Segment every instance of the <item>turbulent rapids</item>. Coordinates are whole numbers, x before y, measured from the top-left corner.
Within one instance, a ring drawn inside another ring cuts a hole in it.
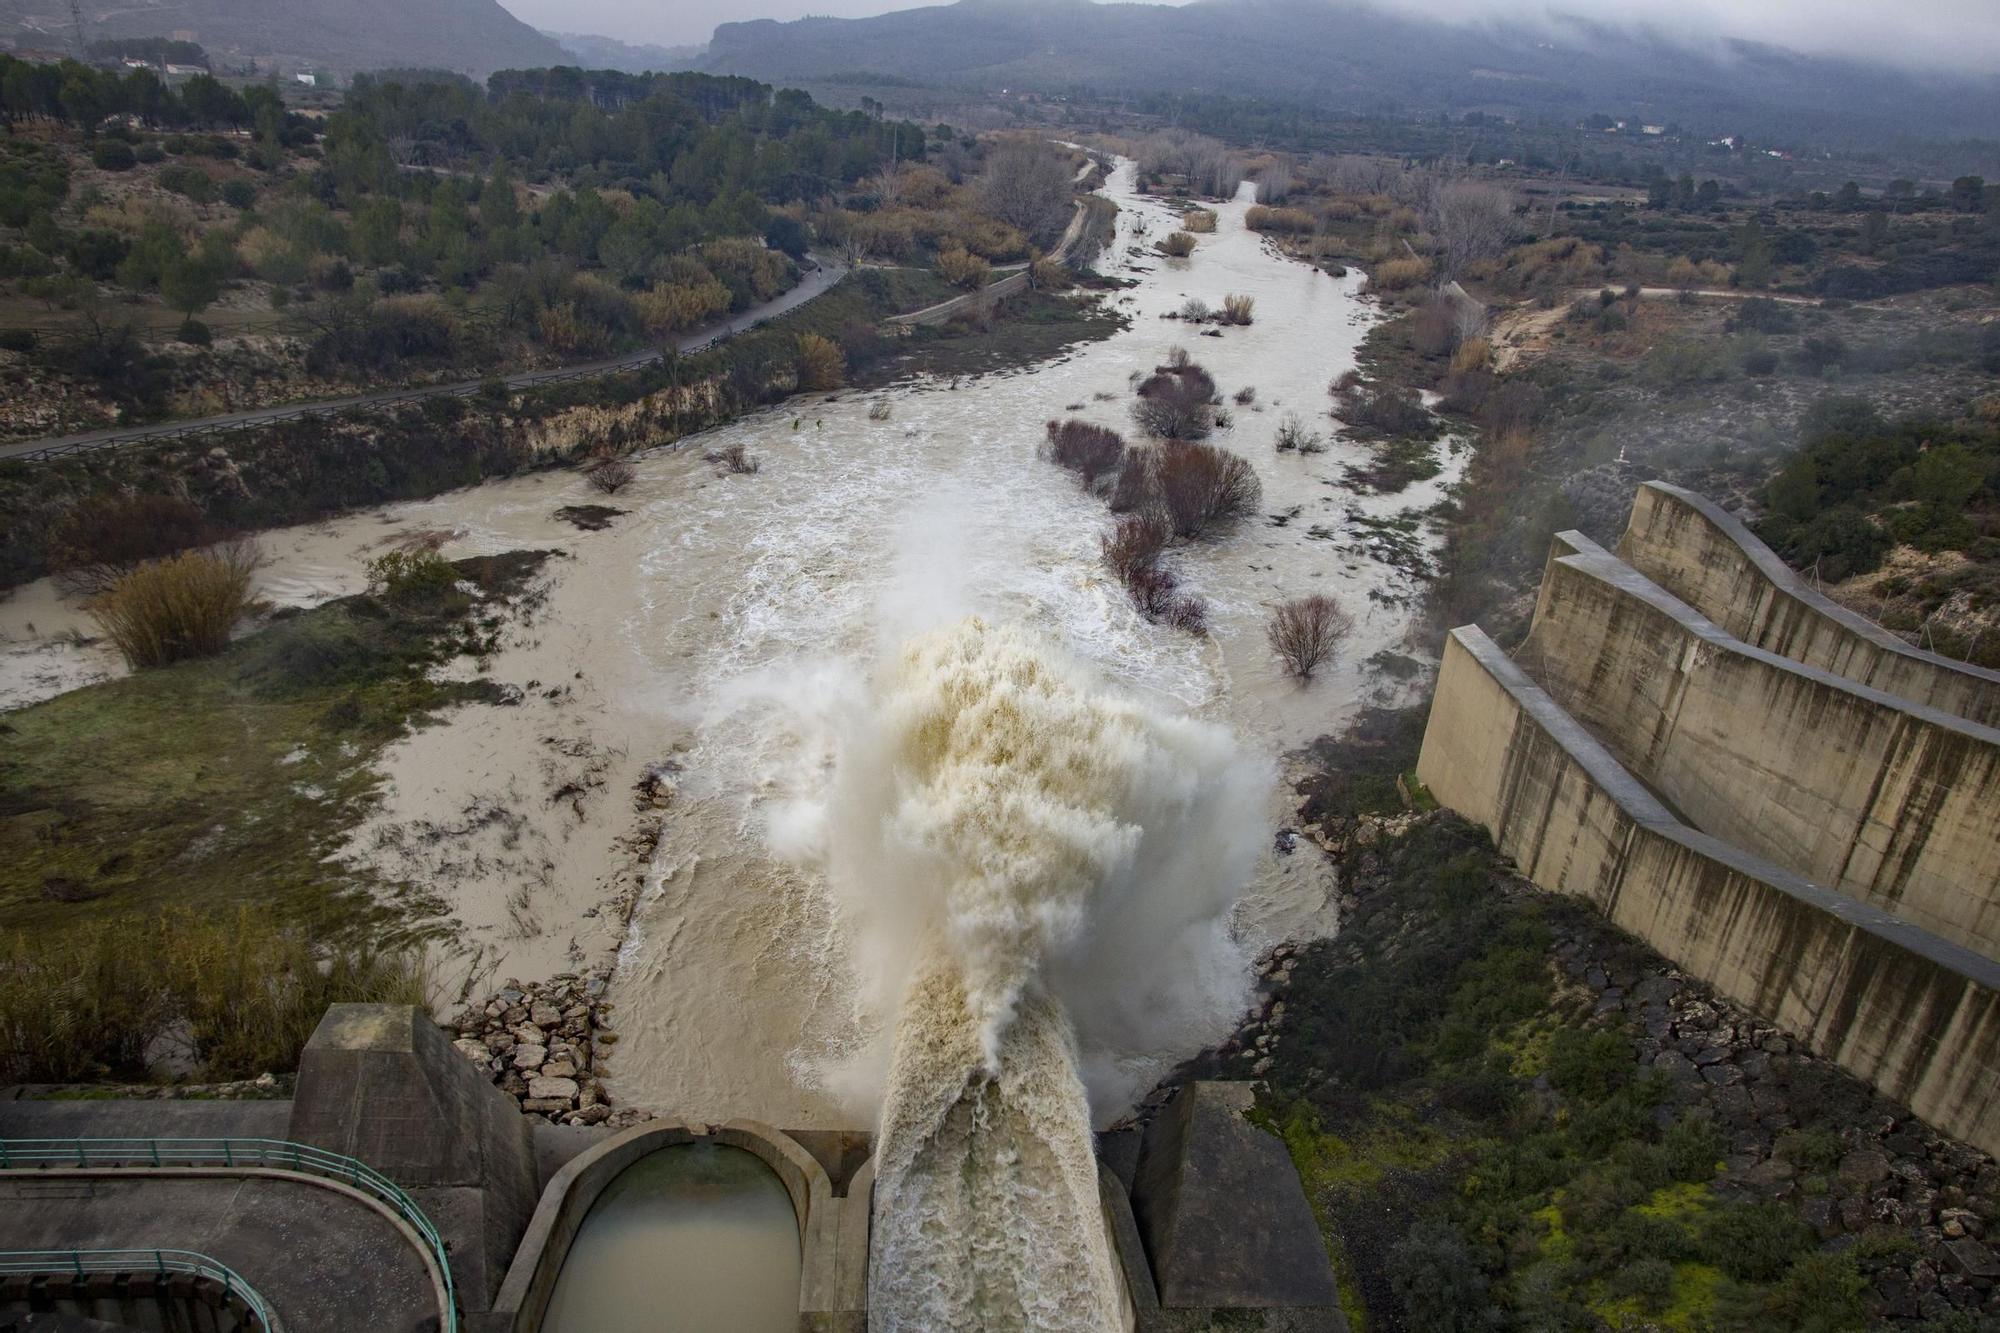
[[[824,849],[828,876],[848,907],[865,973],[878,979],[891,1049],[879,1118],[870,1325],[890,1330],[985,1329],[1085,1330],[1118,1326],[1120,1294],[1100,1218],[1086,1076],[1108,1100],[1122,1095],[1121,1056],[1226,1025],[1246,993],[1246,962],[1228,934],[1226,915],[1255,858],[1272,773],[1216,726],[1159,712],[1120,694],[1031,634],[974,618],[909,643],[837,746]]]

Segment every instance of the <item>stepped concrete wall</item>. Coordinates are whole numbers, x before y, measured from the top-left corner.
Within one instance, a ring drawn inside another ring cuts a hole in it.
[[[1918,650],[1884,628],[1819,594],[1738,520],[1704,497],[1660,481],[1640,487],[1618,553],[1628,564],[1734,636],[1751,645],[1976,722],[2000,726],[2000,674]]]
[[[1990,956],[2000,956],[2000,732],[1743,643],[1580,535],[1563,533],[1547,568],[1532,630],[1518,657],[1526,671],[1688,824],[1819,883],[1849,892],[1939,935]]]
[[[1439,801],[1486,827],[1527,878],[1546,888],[1587,898],[1609,918],[1732,999],[1756,1011],[1935,1126],[1990,1153],[2000,1153],[2000,964],[1904,920],[1728,845],[1680,820],[1477,628],[1463,628],[1447,641],[1417,774]]]

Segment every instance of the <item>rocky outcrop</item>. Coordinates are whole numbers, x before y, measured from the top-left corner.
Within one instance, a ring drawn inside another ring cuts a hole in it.
[[[609,1019],[611,1004],[604,999],[608,979],[601,975],[561,974],[547,981],[525,983],[511,979],[483,1003],[470,1006],[455,1020],[456,1047],[518,1104],[524,1114],[554,1124],[625,1127],[653,1118],[651,1111],[613,1107],[601,1081],[617,1038]]]

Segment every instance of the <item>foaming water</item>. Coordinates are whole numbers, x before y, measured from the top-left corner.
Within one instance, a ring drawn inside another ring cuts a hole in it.
[[[1116,689],[1030,630],[973,617],[908,641],[869,686],[802,691],[832,730],[825,800],[779,803],[768,826],[774,850],[811,863],[833,891],[872,1040],[855,1050],[831,1081],[857,1103],[880,1095],[871,1310],[883,1328],[1101,1329],[1116,1323],[1118,1289],[1100,1224],[1086,1074],[1100,1102],[1117,1105],[1132,1093],[1127,1060],[1165,1048],[1195,1047],[1227,1030],[1249,989],[1248,961],[1228,930],[1229,912],[1257,857],[1273,771],[1268,761],[1242,752],[1224,728],[1160,709]]]

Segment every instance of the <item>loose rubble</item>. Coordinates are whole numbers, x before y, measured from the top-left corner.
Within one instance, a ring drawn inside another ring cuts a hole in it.
[[[608,1018],[612,1005],[604,999],[608,980],[602,975],[564,973],[544,982],[522,983],[511,978],[485,1002],[468,1007],[453,1023],[458,1035],[454,1045],[519,1105],[524,1114],[553,1124],[624,1127],[651,1119],[653,1113],[637,1108],[613,1108],[601,1080],[608,1071],[608,1058],[618,1039]]]

